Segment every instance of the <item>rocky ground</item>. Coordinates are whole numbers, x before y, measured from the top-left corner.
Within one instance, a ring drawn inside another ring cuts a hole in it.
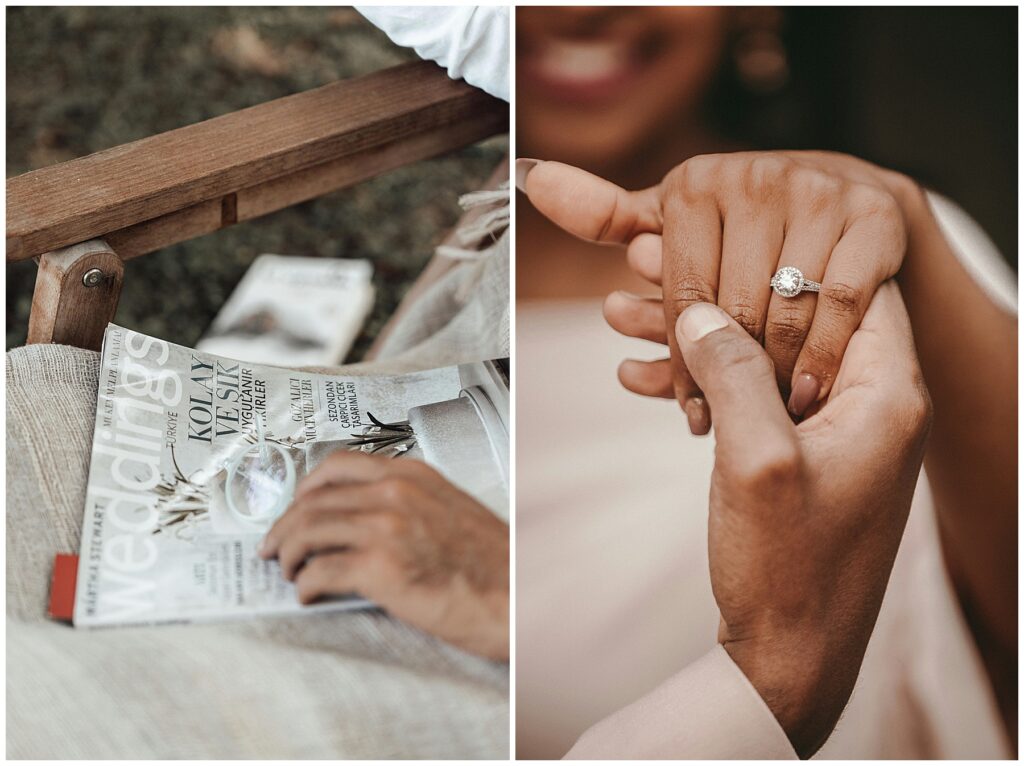
[[[7,177],[331,82],[371,72],[415,58],[413,52],[397,48],[353,10],[342,8],[65,7],[7,9]],[[458,217],[457,196],[479,186],[508,149],[501,137],[439,159],[419,163],[349,189],[128,262],[125,285],[115,322],[189,346],[198,339],[253,259],[260,253],[369,258],[375,263],[376,307],[349,359],[359,359],[429,257],[433,247]],[[7,348],[24,343],[36,267],[31,261],[7,267]]]

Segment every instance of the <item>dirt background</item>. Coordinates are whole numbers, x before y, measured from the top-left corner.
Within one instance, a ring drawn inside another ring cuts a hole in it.
[[[173,8],[7,8],[7,177],[87,154],[334,81],[364,74],[417,58],[412,51],[399,48],[350,8]],[[191,345],[199,338],[254,258],[261,253],[370,258],[375,266],[376,306],[348,360],[359,360],[432,253],[432,249],[458,218],[457,196],[480,186],[507,151],[507,139],[499,137],[447,156],[408,167],[340,192],[129,261],[115,322],[180,344]],[[24,344],[36,268],[32,261],[7,266],[7,348]]]

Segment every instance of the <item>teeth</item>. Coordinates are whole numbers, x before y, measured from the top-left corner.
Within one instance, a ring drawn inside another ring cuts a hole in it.
[[[616,75],[626,67],[628,62],[628,52],[625,46],[614,43],[577,43],[553,42],[548,44],[540,57],[540,66],[550,76],[562,79],[581,81],[596,81]]]

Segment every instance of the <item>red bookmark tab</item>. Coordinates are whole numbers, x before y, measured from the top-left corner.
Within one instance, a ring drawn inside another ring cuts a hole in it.
[[[51,587],[50,603],[48,612],[51,618],[71,622],[73,617],[79,556],[71,554],[56,554]]]

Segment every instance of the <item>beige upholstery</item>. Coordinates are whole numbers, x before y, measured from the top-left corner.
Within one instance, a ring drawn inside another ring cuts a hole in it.
[[[54,553],[78,551],[97,388],[98,354],[64,346],[29,346],[7,354],[7,757],[12,758],[508,758],[508,668],[466,655],[376,612],[265,619],[220,624],[79,630],[48,620],[45,614]]]

